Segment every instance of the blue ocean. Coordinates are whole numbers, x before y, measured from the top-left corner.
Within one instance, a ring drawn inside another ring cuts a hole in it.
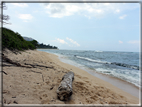
[[[135,85],[136,86],[140,87],[140,61],[139,52],[124,52],[108,51],[104,51],[86,50],[53,50],[43,49],[39,49],[37,50],[42,51],[55,54],[59,56],[59,59],[63,62],[76,66],[82,69],[89,69],[92,71],[100,73],[114,77],[118,78],[131,83]]]

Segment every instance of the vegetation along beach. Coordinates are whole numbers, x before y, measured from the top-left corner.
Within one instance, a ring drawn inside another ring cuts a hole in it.
[[[50,106],[125,106],[141,106],[141,76],[140,55],[139,44],[140,46],[139,30],[140,26],[138,21],[139,17],[139,12],[140,6],[136,3],[75,3],[77,4],[71,3],[5,3],[7,4],[2,4],[5,8],[3,17],[6,17],[0,22],[4,25],[0,28],[2,36],[1,40],[2,50],[1,54],[2,64],[1,77],[2,85],[1,89],[2,91],[2,95],[1,103],[3,107],[7,105],[12,106],[26,106],[25,104],[31,105]],[[10,25],[8,21],[10,21]]]

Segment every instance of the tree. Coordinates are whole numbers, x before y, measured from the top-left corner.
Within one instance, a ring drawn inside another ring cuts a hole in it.
[[[41,48],[50,49],[58,49],[58,47],[54,46],[50,46],[50,44],[47,45],[42,43],[38,45],[37,48]]]
[[[31,41],[31,43],[36,47],[38,47],[39,46],[37,41],[35,40]]]
[[[0,13],[0,22],[4,24],[11,24],[6,22],[4,21],[7,21],[11,18],[7,15],[1,15]],[[7,8],[5,4],[6,3],[1,3],[0,6],[1,9],[4,10],[2,9],[6,10]]]

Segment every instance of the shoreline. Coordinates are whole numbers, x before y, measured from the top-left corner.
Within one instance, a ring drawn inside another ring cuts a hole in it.
[[[138,92],[139,92],[140,88],[131,83],[128,82],[118,78],[109,76],[109,75],[102,74],[97,72],[93,72],[91,70],[90,69],[88,73],[87,70],[89,68],[86,69],[82,69],[84,71],[89,74],[98,78],[104,81],[106,80],[108,82],[112,82],[109,84],[111,84],[116,87],[128,93],[138,98],[140,98],[140,94],[138,93],[137,95],[135,92],[137,91]],[[73,66],[79,69],[81,69],[81,68],[78,67],[64,62],[60,60],[58,56],[52,53],[45,52],[52,55],[55,55],[55,57],[58,57],[59,62],[61,62],[65,64]],[[125,86],[126,89],[127,85],[129,87],[131,87],[129,92],[127,92],[129,89],[127,90],[122,87],[123,88],[120,88],[121,86],[118,87],[115,83],[117,83],[117,84]],[[89,73],[90,71],[93,73]],[[94,73],[96,75],[91,74]],[[121,82],[120,84],[118,83]],[[135,91],[134,93],[133,90],[134,91]],[[131,92],[133,92],[133,93],[131,93]],[[113,80],[115,81],[112,81]],[[134,89],[131,89],[132,88]]]
[[[112,76],[100,73],[97,72],[88,68],[84,68],[83,70],[83,68],[79,68],[80,67],[74,66],[76,67],[85,71],[93,76],[97,77],[98,78],[104,80],[102,81],[106,81],[120,89],[138,98],[140,98],[140,87],[137,86],[131,83],[126,81],[119,78],[113,77]],[[58,57],[59,61],[61,61],[63,63],[68,64],[73,66],[75,65],[70,64],[65,62],[60,59],[58,55],[54,54],[52,54]],[[53,53],[48,53],[51,54]]]
[[[37,50],[41,51],[53,54],[58,56],[61,62],[63,62],[74,66],[78,67],[83,70],[84,70],[89,73],[90,73],[90,74],[94,72],[98,75],[101,74],[105,76],[106,74],[107,78],[109,75],[110,79],[112,76],[112,78],[116,78],[117,79],[131,84],[138,88],[140,88],[140,82],[138,83],[134,83],[136,82],[132,83],[134,82],[130,80],[130,82],[128,78],[122,79],[124,78],[120,78],[115,75],[111,75],[102,73],[95,70],[95,68],[93,69],[86,67],[88,66],[80,65],[80,63],[75,62],[75,61],[68,58],[70,56],[66,56],[66,55],[59,52],[60,53],[56,52],[58,53],[54,53],[54,51],[52,52],[53,51],[49,52],[51,51],[45,51],[47,50],[44,51],[39,49]],[[114,70],[109,70],[112,71]]]
[[[136,85],[129,82],[116,77],[113,77],[109,75],[104,74],[97,72],[94,70],[92,70],[88,68],[80,68],[80,69],[84,70],[90,74],[105,81],[106,81],[115,86],[118,88],[119,88],[124,91],[127,92],[132,95],[138,98],[140,98],[140,87],[136,86]],[[61,57],[53,53],[51,53],[47,52],[47,53],[56,55],[60,61],[67,64],[72,65],[79,68],[79,67],[75,65],[69,63],[65,61],[63,61]]]
[[[115,86],[118,88],[119,88],[124,91],[138,98],[140,98],[140,87],[137,86],[131,83],[126,81],[119,78],[113,77],[109,75],[99,73],[95,71],[93,72],[92,70],[90,74],[105,81],[106,81]]]
[[[127,92],[132,95],[138,98],[140,98],[140,87],[136,86],[136,85],[129,82],[116,77],[115,77],[101,73],[95,71],[88,68],[84,68],[86,69],[82,69],[84,70],[90,74],[105,81],[106,81],[115,86],[118,88],[119,88],[124,91]]]
[[[71,65],[64,63],[59,60],[58,56],[45,52],[43,52],[35,50],[33,51],[29,50],[27,51],[17,55],[8,51],[3,54],[12,60],[12,61],[16,61],[22,65],[31,67],[32,68],[18,67],[16,66],[5,62],[3,67],[3,71],[7,73],[7,75],[3,74],[3,98],[4,104],[15,104],[13,103],[22,104],[104,104],[118,104],[116,105],[121,104],[127,105],[134,104],[139,105],[140,103],[138,98],[122,90],[103,80],[93,76],[87,72],[81,69]],[[75,78],[73,82],[73,94],[70,99],[68,102],[58,100],[57,96],[56,91],[60,83],[62,76],[66,73],[70,71],[70,70],[74,72],[75,74]]]

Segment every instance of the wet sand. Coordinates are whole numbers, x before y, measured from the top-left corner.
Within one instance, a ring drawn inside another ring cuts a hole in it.
[[[93,71],[89,69],[85,69],[85,71],[86,71],[90,74],[105,81],[110,83],[118,88],[119,88],[124,91],[138,98],[140,98],[140,88],[131,83],[125,81],[115,77],[112,77],[108,75],[103,74]]]
[[[19,63],[24,66],[28,66],[26,67],[21,67],[5,62],[3,62],[3,70],[6,74],[3,73],[3,99],[2,99],[4,104],[104,104],[102,105],[107,104],[105,105],[112,104],[128,105],[135,104],[139,105],[139,99],[136,97],[130,94],[103,80],[92,75],[81,69],[71,65],[61,62],[56,55],[51,54],[44,52],[36,51],[38,50],[32,51],[30,50],[23,52],[15,54],[8,50],[4,52],[4,56],[6,56],[13,61]],[[56,91],[59,85],[64,74],[65,74],[70,71],[73,71],[75,75],[74,80],[72,85],[73,89],[73,93],[69,101],[61,101],[57,98],[57,94]],[[27,67],[32,67],[30,68]]]

